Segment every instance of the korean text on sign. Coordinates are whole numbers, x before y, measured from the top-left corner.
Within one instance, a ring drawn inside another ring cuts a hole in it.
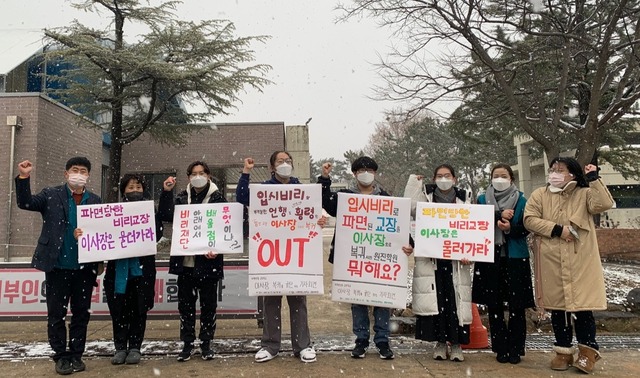
[[[242,253],[243,249],[243,206],[238,203],[208,203],[204,204],[175,205],[173,224],[173,234],[170,252],[172,256],[180,256],[205,254],[210,251],[223,254]]]
[[[416,256],[458,260],[467,259],[471,261],[477,261],[494,262],[494,214],[492,206],[482,205],[430,203],[418,202],[416,214],[415,241],[415,252]]]
[[[110,260],[156,254],[156,227],[153,201],[135,201],[122,203],[78,206],[77,215],[77,224],[83,231],[83,235],[78,239],[79,259],[80,263]]]

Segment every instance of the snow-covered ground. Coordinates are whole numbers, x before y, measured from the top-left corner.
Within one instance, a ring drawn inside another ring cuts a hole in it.
[[[626,305],[627,296],[630,291],[635,288],[640,288],[640,265],[609,262],[603,263],[607,297],[608,304]],[[408,288],[409,296],[408,294],[407,304],[410,305],[412,301],[412,271],[409,272]]]
[[[640,265],[613,263],[603,263],[604,272],[608,303],[623,305],[626,304],[627,293],[635,288],[640,288]]]

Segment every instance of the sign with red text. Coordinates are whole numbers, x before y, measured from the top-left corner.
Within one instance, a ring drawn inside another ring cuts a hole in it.
[[[251,184],[250,190],[249,225],[249,294],[257,296],[262,295],[319,295],[324,293],[323,276],[323,256],[322,231],[317,222],[322,217],[321,196],[321,186],[317,184],[305,185],[289,185]]]
[[[450,204],[418,202],[416,211],[415,234],[415,256],[454,260],[467,259],[471,261],[494,262],[494,207],[485,205],[459,204]]]
[[[175,205],[171,248],[170,255],[175,256],[184,256],[205,254],[210,251],[222,254],[243,253],[243,205],[239,203],[208,203],[204,204]]]
[[[45,290],[45,276],[42,272],[30,267],[26,264],[4,263],[0,265],[0,320],[21,317],[46,319],[47,313]],[[225,260],[224,277],[218,284],[218,306],[216,311],[218,316],[255,316],[258,312],[257,298],[249,297],[247,289],[247,262],[238,260]],[[154,289],[154,308],[147,313],[151,317],[178,316],[178,277],[169,273],[168,261],[158,261],[157,266],[157,271]],[[96,283],[91,295],[91,310],[92,316],[102,317],[109,316],[106,293],[104,288],[103,275],[97,277]],[[197,312],[199,313],[200,306],[196,304]]]
[[[409,245],[409,223],[411,202],[409,198],[338,193],[338,206],[337,210],[332,289],[332,300],[381,307],[406,308],[407,294],[408,257],[402,251],[403,246]]]
[[[137,201],[131,202],[77,206],[77,227],[83,230],[83,234],[78,240],[78,259],[80,263],[101,261],[156,254],[156,227],[153,201]]]

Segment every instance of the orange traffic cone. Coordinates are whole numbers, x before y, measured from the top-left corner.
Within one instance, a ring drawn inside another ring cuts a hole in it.
[[[463,344],[462,347],[464,349],[482,349],[487,348],[489,344],[488,335],[486,327],[482,324],[476,304],[472,302],[472,313],[473,317],[472,322],[470,326],[470,340],[469,344]]]

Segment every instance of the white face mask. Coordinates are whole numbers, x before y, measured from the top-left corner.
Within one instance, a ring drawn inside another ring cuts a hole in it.
[[[278,175],[283,178],[289,178],[291,175],[293,167],[287,163],[283,163],[278,166],[277,166],[275,170]]]
[[[365,186],[368,186],[372,184],[375,178],[375,174],[373,173],[368,172],[364,171],[366,172],[359,173],[356,177],[359,183]]]
[[[190,179],[191,186],[195,188],[203,188],[208,182],[207,176],[203,176],[199,175],[198,176],[192,177]]]
[[[492,179],[492,185],[496,191],[503,191],[507,189],[511,186],[511,182],[509,179],[503,178],[496,178]]]
[[[442,191],[447,191],[452,188],[454,183],[453,180],[445,178],[439,178],[441,179],[436,179],[436,184],[438,188]]]
[[[562,173],[557,172],[553,172],[549,174],[548,181],[550,185],[556,188],[560,189],[564,187],[566,180],[566,176]]]
[[[68,177],[68,182],[70,187],[75,188],[80,188],[85,186],[88,178],[88,176],[83,175],[79,173],[70,173]]]

